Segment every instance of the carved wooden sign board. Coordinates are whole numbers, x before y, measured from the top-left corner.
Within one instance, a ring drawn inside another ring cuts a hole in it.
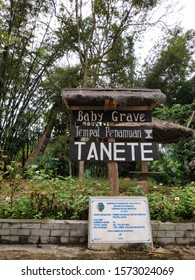
[[[132,139],[132,142],[88,142],[76,141],[70,143],[70,160],[81,161],[118,161],[135,162],[152,161],[157,158],[157,146],[155,143],[151,142],[153,138],[153,132],[151,127],[142,126],[134,128],[135,127],[111,126],[100,126],[99,124],[106,122],[119,123],[123,122],[130,123],[138,122],[142,123],[147,122],[151,122],[152,116],[151,111],[125,111],[111,110],[107,111],[99,110],[80,110],[71,112],[75,123],[82,122],[98,123],[98,126],[76,126],[72,128],[72,136],[75,138],[80,138],[84,137],[89,138],[115,138],[113,139],[121,138]],[[143,143],[134,141],[137,139],[142,139],[147,140]]]
[[[70,159],[78,161],[120,161],[133,162],[152,161],[157,158],[157,147],[156,143],[150,142],[141,143],[133,142],[83,142],[77,141],[79,142],[72,142],[70,146]]]
[[[124,122],[151,122],[152,116],[151,112],[150,110],[142,111],[125,111],[111,110],[107,111],[99,110],[79,110],[77,111],[73,111],[72,114],[74,123],[75,122],[113,122],[117,123]]]
[[[72,129],[71,133],[72,137],[77,138],[85,137],[90,138],[94,137],[95,138],[117,138],[138,139],[145,139],[149,140],[153,139],[153,131],[151,127],[141,126],[143,127],[136,127],[136,128],[132,126],[125,127],[121,126],[113,127],[115,126],[73,126]]]

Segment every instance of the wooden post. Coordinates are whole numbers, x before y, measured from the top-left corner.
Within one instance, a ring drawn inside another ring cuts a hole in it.
[[[114,161],[110,161],[108,164],[108,171],[109,185],[113,196],[117,196],[119,195],[119,191],[118,174],[118,163]],[[113,138],[109,138],[108,141],[111,142],[115,142],[115,139]]]
[[[85,164],[85,161],[79,161],[79,177],[80,179],[84,179]],[[87,142],[89,139],[85,137],[83,137],[82,136],[81,141]],[[85,121],[83,124],[84,125],[86,125]]]
[[[148,192],[148,167],[147,162],[141,162],[141,170],[142,176],[140,181],[137,181],[138,184],[142,186],[142,189],[146,195]]]
[[[85,163],[84,161],[79,161],[79,179],[84,179],[84,175]],[[83,137],[82,136],[81,141],[85,141],[87,139]]]
[[[111,191],[111,192],[113,196],[117,196],[119,195],[119,191],[118,174],[118,163],[114,161],[110,161],[108,164],[108,174],[109,184]],[[115,110],[117,105],[117,101],[112,99],[105,99],[105,104],[104,106],[105,110]],[[115,142],[115,139],[113,138],[108,138],[108,142]],[[110,126],[114,126],[114,122],[110,122],[109,125]]]
[[[85,162],[83,161],[79,161],[79,177],[80,179],[84,179],[84,170]]]
[[[113,161],[108,163],[108,173],[110,189],[111,189],[112,193],[113,196],[117,196],[119,195],[119,191],[118,176],[118,166],[117,162],[113,162]]]
[[[143,190],[145,194],[148,194],[148,163],[146,162],[141,162],[141,171],[142,175],[141,177],[141,181],[139,181],[139,183],[142,187],[142,191]],[[142,139],[142,142],[145,142],[145,139]]]
[[[141,162],[141,166],[142,176],[142,180],[146,180],[147,182],[148,178],[148,166],[147,162]]]

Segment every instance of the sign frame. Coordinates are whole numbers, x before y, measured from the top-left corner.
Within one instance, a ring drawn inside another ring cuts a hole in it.
[[[144,161],[148,162],[157,159],[157,144],[154,142],[93,142],[75,141],[70,142],[70,160],[81,161],[103,161],[107,162],[111,161],[136,162],[144,162]]]
[[[74,138],[83,138],[81,137],[90,138],[92,137],[97,138],[113,138],[132,139],[142,139],[149,140],[153,139],[153,128],[150,126],[138,126],[140,127],[134,126],[79,126],[75,125],[77,126],[72,126],[71,132],[71,136]]]
[[[131,110],[133,111],[127,110],[129,111],[123,110],[124,111],[118,110],[110,110],[104,111],[106,110],[75,110],[73,111],[72,112],[72,118],[74,122],[105,122],[124,123],[122,122],[129,123],[140,122],[142,123],[147,122],[151,122],[152,120],[152,111],[150,110]]]
[[[152,232],[150,219],[150,215],[147,197],[137,196],[121,196],[99,196],[95,197],[89,197],[89,212],[88,239],[88,248],[97,248],[106,246],[110,247],[114,245],[118,246],[130,244],[141,243],[153,245]]]

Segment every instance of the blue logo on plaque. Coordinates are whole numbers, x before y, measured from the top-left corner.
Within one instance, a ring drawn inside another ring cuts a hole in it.
[[[103,211],[105,207],[103,203],[101,202],[100,201],[97,205],[97,209],[101,212]]]

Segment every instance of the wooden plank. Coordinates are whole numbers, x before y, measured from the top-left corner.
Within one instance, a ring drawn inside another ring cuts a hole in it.
[[[69,100],[65,99],[64,100],[65,105],[68,110],[71,110],[69,106],[68,101]]]
[[[116,106],[116,108],[113,108],[119,111],[125,111],[123,110],[130,111],[135,111],[144,110],[148,111],[146,110],[151,110],[150,107],[151,106]],[[69,109],[70,110],[74,111],[81,110],[105,110],[105,108],[105,106],[72,106],[67,104]],[[107,110],[113,110],[111,109],[106,109]]]
[[[159,102],[155,102],[155,101],[149,106],[149,110],[151,110],[156,106],[160,103]]]
[[[111,192],[113,196],[117,196],[119,195],[119,191],[118,174],[118,163],[113,161],[108,163],[108,172],[109,184],[111,191]]]
[[[125,126],[127,127],[119,126],[115,127],[117,126],[112,127],[108,126],[73,126],[71,130],[71,136],[76,138],[87,137],[92,138],[90,137],[101,138],[108,138],[113,137],[113,138],[140,139],[153,139],[153,131],[152,127],[142,126],[138,127],[132,126]]]
[[[118,163],[116,161],[112,161],[108,163],[108,173],[109,185],[113,196],[118,196],[119,194],[119,178],[118,167]],[[117,104],[116,102],[112,104],[112,108],[109,104],[109,107],[111,110],[116,109]],[[108,138],[108,142],[115,142],[115,138]],[[109,126],[111,127],[114,126],[114,122],[109,122]],[[106,101],[105,103],[111,103],[107,101]],[[108,104],[107,105],[108,107]]]
[[[115,161],[109,161],[108,164],[108,173],[109,185],[113,196],[118,196],[119,194],[119,178],[118,167],[118,163]],[[115,138],[108,138],[108,142],[112,142],[113,143],[115,142]],[[109,125],[110,127],[114,126],[114,122],[110,122]]]
[[[151,122],[152,120],[152,112],[143,110],[141,111],[127,111],[107,110],[109,111],[101,110],[98,111],[94,110],[81,110],[77,111],[73,111],[72,113],[73,121],[76,122],[111,122],[115,123],[126,122],[130,123],[133,122],[140,122],[142,123],[147,122]]]
[[[70,110],[74,111],[83,110],[103,110],[106,108],[103,106],[69,106]]]
[[[104,106],[105,110],[111,110],[116,109],[117,105],[117,101],[112,99],[105,99],[105,105]]]
[[[149,162],[157,159],[157,147],[156,143],[152,142],[143,143],[137,142],[116,142],[112,140],[115,138],[108,138],[109,142],[86,142],[76,141],[70,143],[70,159],[78,161],[78,160],[91,161],[106,161],[106,162],[110,161],[137,162]],[[147,170],[144,170],[143,174],[146,174]]]
[[[140,171],[129,171],[129,173],[134,174],[162,174],[162,172],[151,172],[153,171],[149,172],[151,171],[146,172]]]
[[[135,111],[133,110],[137,111],[142,110],[148,111],[146,110],[151,110],[149,106],[118,106],[117,105],[116,110],[119,110],[124,111],[122,110],[126,111],[124,110],[131,111]]]
[[[143,181],[147,181],[148,179],[148,173],[147,175],[148,170],[148,166],[147,162],[141,162],[141,171],[143,172],[142,175],[142,179]]]

